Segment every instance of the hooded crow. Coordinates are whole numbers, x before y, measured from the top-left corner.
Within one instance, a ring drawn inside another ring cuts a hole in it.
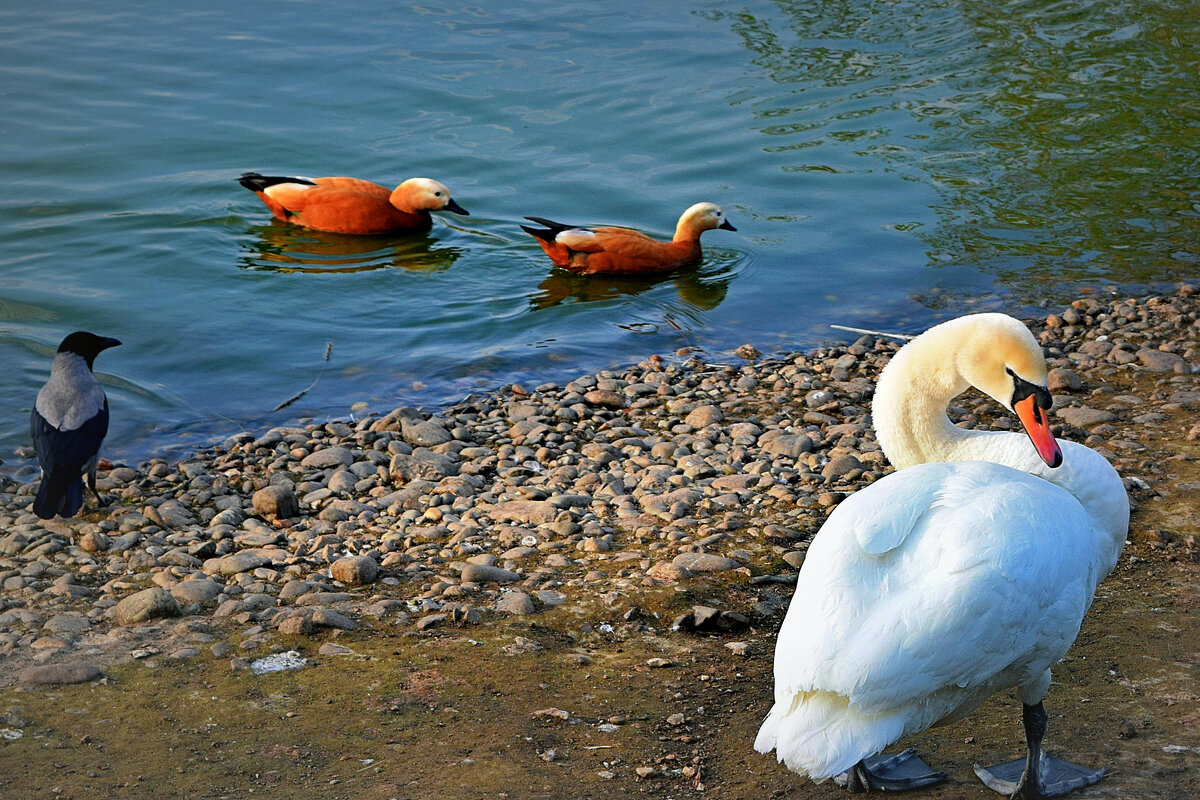
[[[50,519],[57,514],[68,518],[78,512],[83,503],[83,483],[80,477],[86,474],[89,487],[102,506],[95,482],[100,446],[108,430],[109,410],[106,395],[92,372],[94,359],[102,350],[122,344],[118,340],[80,331],[70,334],[62,341],[52,362],[50,378],[39,392],[30,419],[30,429],[36,454],[42,470],[42,479],[32,508],[39,518]]]

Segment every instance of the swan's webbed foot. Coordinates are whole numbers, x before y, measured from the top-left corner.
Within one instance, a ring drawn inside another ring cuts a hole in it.
[[[911,748],[895,755],[879,755],[866,758],[835,780],[849,789],[851,793],[890,791],[905,791],[920,788],[938,783],[946,779],[946,773],[931,769]]]
[[[1022,719],[1026,734],[1028,750],[1027,757],[987,768],[975,765],[975,773],[986,786],[1014,800],[1040,800],[1063,796],[1076,789],[1096,783],[1105,776],[1106,770],[1102,768],[1095,770],[1045,755],[1040,746],[1046,729],[1047,716],[1042,703],[1038,702],[1035,706],[1024,705]]]
[[[1105,768],[1093,769],[1042,754],[1036,780],[1026,775],[1027,759],[1019,759],[986,768],[975,764],[975,773],[985,785],[1004,796],[1021,800],[1038,800],[1063,796],[1076,789],[1091,785],[1102,779],[1106,773]]]

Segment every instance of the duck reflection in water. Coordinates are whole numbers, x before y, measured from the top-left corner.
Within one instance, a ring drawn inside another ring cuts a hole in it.
[[[426,237],[336,234],[296,226],[272,220],[269,224],[251,227],[250,231],[254,236],[239,259],[239,267],[262,271],[323,273],[348,273],[390,268],[398,268],[411,271],[441,271],[449,268],[464,252],[461,248],[442,244]]]
[[[588,302],[642,294],[661,284],[672,282],[680,298],[691,308],[708,311],[715,308],[725,299],[732,275],[724,265],[714,265],[693,269],[687,269],[661,275],[633,277],[581,275],[556,268],[538,286],[539,292],[531,297],[530,304],[533,310],[544,309],[570,302]]]

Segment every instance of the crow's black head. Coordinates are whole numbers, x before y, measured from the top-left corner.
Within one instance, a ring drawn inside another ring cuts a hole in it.
[[[120,345],[120,341],[114,338],[98,336],[89,332],[77,331],[67,336],[59,346],[58,352],[68,352],[76,354],[84,358],[90,370],[96,356],[103,350]]]

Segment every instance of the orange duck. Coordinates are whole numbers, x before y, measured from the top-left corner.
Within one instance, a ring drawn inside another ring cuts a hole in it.
[[[465,215],[467,211],[455,202],[445,185],[427,178],[410,178],[393,190],[366,180],[344,177],[323,177],[317,178],[266,176],[251,172],[242,175],[237,181],[258,196],[278,219],[323,231],[346,234],[376,234],[422,232],[432,228],[431,211],[446,210]]]
[[[536,217],[525,217],[545,227],[541,229],[525,226],[520,226],[535,238],[556,265],[579,274],[641,275],[665,272],[697,261],[701,258],[700,234],[711,229],[737,230],[725,218],[723,210],[713,203],[703,202],[689,207],[680,218],[672,242],[661,242],[635,230],[618,227],[579,228]]]

